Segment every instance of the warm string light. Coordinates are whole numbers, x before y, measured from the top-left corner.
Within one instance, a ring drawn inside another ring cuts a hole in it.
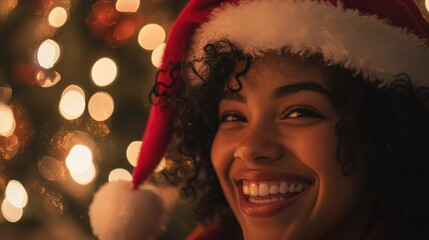
[[[117,0],[116,3],[115,7],[118,12],[125,12],[132,13],[137,11],[139,7],[140,3],[140,0]]]
[[[140,152],[140,149],[142,145],[142,141],[132,141],[128,146],[126,152],[126,156],[128,161],[131,165],[135,167],[137,164],[138,157]]]
[[[90,168],[91,168],[92,162],[92,153],[90,149],[87,146],[78,144],[74,146],[73,146],[69,154],[66,158],[66,165],[69,171],[76,174],[81,174],[85,172]]]
[[[94,164],[92,162],[88,169],[85,171],[81,173],[70,172],[70,174],[73,180],[77,183],[81,185],[86,185],[90,183],[95,179],[96,175],[96,168]]]
[[[8,137],[12,135],[15,129],[16,125],[16,123],[13,111],[9,106],[4,104],[0,103],[0,136]]]
[[[105,57],[96,61],[93,66],[91,72],[91,76],[93,83],[97,86],[102,87],[110,85],[116,78],[117,77],[118,69],[116,64],[112,59]]]
[[[152,64],[157,68],[160,68],[161,66],[162,60],[164,53],[166,44],[164,43],[162,43],[153,50],[151,57]]]
[[[144,26],[140,31],[138,35],[138,42],[141,47],[147,50],[154,50],[154,49],[165,41],[166,34],[164,29],[159,25],[157,24],[152,23]]]
[[[66,10],[62,7],[54,7],[50,12],[48,16],[48,21],[51,26],[57,28],[63,26],[67,20],[68,15]]]
[[[110,182],[121,180],[127,181],[131,181],[132,180],[132,176],[130,172],[129,172],[125,169],[120,168],[116,168],[109,173],[108,180]]]
[[[93,158],[91,150],[85,145],[78,144],[73,146],[70,152],[66,158],[66,165],[70,173],[70,175],[75,182],[82,185],[87,185],[95,179],[96,175],[96,168],[93,162]]]
[[[10,222],[14,223],[20,220],[23,215],[23,210],[22,208],[18,208],[14,206],[6,199],[4,199],[1,206],[1,211],[5,219]]]
[[[74,85],[70,85],[63,91],[59,104],[59,111],[62,116],[66,119],[69,120],[73,120],[78,118],[82,115],[85,110],[86,105],[85,100],[85,95],[83,90],[78,86]]]
[[[58,44],[58,43],[51,39],[46,39],[39,47],[37,53],[37,57],[38,63],[42,68],[49,69],[53,67],[57,62],[59,59],[61,54],[61,50],[59,45]]]
[[[10,86],[6,85],[4,86],[0,86],[0,104],[3,103],[8,103],[10,101],[12,94],[12,88]]]
[[[90,99],[88,103],[88,111],[90,115],[94,120],[99,121],[104,121],[108,119],[113,114],[114,108],[114,101],[111,95],[106,92],[100,92],[102,91],[95,93]]]
[[[18,181],[14,180],[10,180],[6,187],[5,192],[5,196],[9,203],[13,205],[14,207],[19,208],[24,208],[27,204],[28,200],[28,196],[26,191],[23,185]]]
[[[24,187],[19,181],[15,180],[10,180],[7,185],[5,191],[5,198],[2,203],[1,207],[1,211],[5,219],[10,222],[16,222],[20,220],[23,215],[23,208],[27,205],[28,201],[28,196],[27,192]]]

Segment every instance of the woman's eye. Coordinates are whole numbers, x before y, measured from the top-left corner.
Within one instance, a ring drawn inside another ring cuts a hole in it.
[[[238,114],[234,113],[226,113],[222,115],[220,119],[220,122],[232,122],[241,121],[245,121],[245,118]]]
[[[311,118],[323,118],[323,116],[318,110],[308,107],[295,107],[293,108],[288,110],[285,117],[288,118],[304,118],[302,117]]]

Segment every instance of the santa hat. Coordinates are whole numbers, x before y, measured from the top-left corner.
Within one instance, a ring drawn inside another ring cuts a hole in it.
[[[250,56],[261,56],[268,51],[280,51],[286,49],[293,54],[304,56],[322,54],[325,63],[339,65],[362,75],[369,80],[379,79],[388,85],[398,74],[405,73],[418,85],[427,85],[429,76],[429,51],[427,45],[429,38],[429,26],[415,2],[411,0],[259,0],[191,0],[174,23],[167,42],[160,72],[157,78],[157,93],[169,95],[174,94],[180,80],[180,67],[174,69],[185,59],[202,56],[202,50],[206,43],[227,39]],[[162,157],[171,139],[173,132],[174,109],[167,104],[167,98],[157,97],[151,109],[137,165],[133,173],[133,188],[137,189],[142,182],[150,176]]]

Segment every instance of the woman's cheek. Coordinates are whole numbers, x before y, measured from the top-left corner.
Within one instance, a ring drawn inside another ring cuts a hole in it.
[[[232,146],[233,142],[231,137],[223,137],[227,135],[218,132],[215,137],[212,145],[211,152],[211,158],[213,166],[218,176],[225,174],[227,174],[228,168],[231,163],[233,159],[233,150]]]

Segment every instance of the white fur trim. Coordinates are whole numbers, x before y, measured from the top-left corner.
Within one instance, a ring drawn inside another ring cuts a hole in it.
[[[339,64],[360,74],[369,79],[382,79],[390,82],[397,74],[407,73],[416,84],[427,85],[429,81],[429,53],[423,40],[404,30],[390,25],[385,21],[379,19],[374,16],[364,16],[353,10],[345,9],[341,6],[334,6],[329,4],[312,1],[286,0],[243,0],[238,4],[225,4],[212,12],[207,23],[202,24],[193,37],[193,47],[190,51],[191,56],[201,57],[202,49],[206,44],[217,40],[228,39],[249,54],[253,56],[260,56],[269,50],[277,51],[286,48],[292,53],[305,56],[321,52],[327,64]]]

